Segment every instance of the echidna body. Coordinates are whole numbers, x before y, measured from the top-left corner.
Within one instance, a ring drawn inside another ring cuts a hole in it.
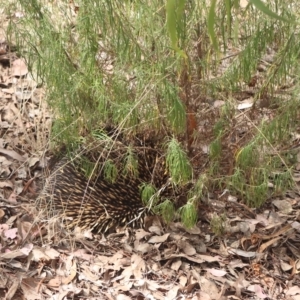
[[[141,200],[139,188],[139,180],[132,178],[126,178],[122,176],[114,183],[107,181],[101,175],[97,178],[89,181],[82,172],[78,171],[67,159],[64,159],[57,164],[53,173],[48,179],[44,192],[51,198],[55,208],[61,210],[68,226],[73,228],[77,226],[83,229],[90,229],[95,232],[106,232],[119,226],[142,227],[144,224],[144,217],[152,212],[144,206]]]

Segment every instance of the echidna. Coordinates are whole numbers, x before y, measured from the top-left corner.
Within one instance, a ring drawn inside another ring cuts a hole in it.
[[[90,229],[94,232],[105,232],[113,230],[118,226],[143,227],[145,216],[152,214],[151,210],[143,205],[140,194],[139,186],[141,182],[141,178],[136,178],[123,176],[119,176],[116,182],[111,182],[105,179],[101,173],[90,181],[79,168],[75,167],[73,163],[64,158],[55,166],[54,170],[48,179],[44,189],[43,196],[47,195],[47,199],[54,205],[55,209],[61,210],[68,227],[79,227],[83,229]],[[149,170],[145,168],[147,164],[142,164],[141,170],[139,170],[143,179]]]

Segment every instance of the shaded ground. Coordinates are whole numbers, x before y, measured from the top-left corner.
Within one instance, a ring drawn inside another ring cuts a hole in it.
[[[196,227],[189,230],[185,229],[178,223],[172,223],[166,228],[158,219],[154,219],[152,225],[147,232],[141,229],[133,232],[129,230],[107,236],[94,236],[88,232],[82,233],[78,231],[69,234],[60,224],[59,218],[49,218],[37,210],[35,203],[37,187],[44,177],[48,157],[44,155],[48,147],[48,138],[52,120],[51,114],[43,100],[44,92],[30,76],[25,63],[11,51],[2,36],[0,51],[0,105],[1,109],[0,166],[1,175],[0,228],[1,237],[0,248],[1,267],[0,286],[0,299],[300,299],[300,279],[298,275],[300,251],[299,197],[298,186],[279,199],[269,199],[263,208],[256,210],[247,207],[225,191],[211,191],[211,198],[204,203],[200,221]],[[225,211],[227,218],[223,220],[222,234],[219,238],[213,232],[210,220],[216,215],[221,218]],[[250,109],[252,104],[251,93],[246,93],[249,97],[243,98],[236,117]],[[268,113],[268,105],[261,105],[256,121]],[[216,100],[210,109],[217,115],[223,103]],[[296,133],[293,148],[299,144]],[[205,156],[205,144],[201,153]],[[295,173],[295,182],[300,180]],[[243,126],[237,126],[240,131]]]

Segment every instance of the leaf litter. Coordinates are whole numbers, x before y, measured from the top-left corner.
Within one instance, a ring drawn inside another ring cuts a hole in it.
[[[44,180],[38,169],[46,169],[47,163],[44,152],[48,145],[48,138],[51,126],[51,113],[43,99],[44,92],[31,78],[25,62],[13,52],[8,52],[9,47],[4,38],[1,38],[0,59],[1,84],[0,95],[1,127],[3,133],[0,140],[0,236],[0,260],[1,264],[0,291],[0,299],[208,299],[300,299],[299,260],[300,254],[299,191],[289,191],[285,199],[272,199],[260,210],[253,210],[246,207],[225,191],[212,198],[210,208],[214,214],[208,213],[193,229],[187,229],[178,223],[171,223],[164,227],[161,223],[154,221],[147,231],[141,229],[134,231],[127,229],[108,236],[94,235],[90,232],[66,232],[56,217],[45,219],[37,210],[34,204],[40,182]],[[217,237],[210,228],[210,222],[214,215],[220,216],[225,208],[228,213],[223,228],[223,234]],[[252,106],[253,99],[251,94],[237,105],[238,110],[246,110]],[[223,103],[215,101],[214,109],[219,110]],[[105,57],[106,53],[102,52],[100,57]],[[242,115],[237,115],[236,120],[240,119]],[[299,176],[295,174],[296,183]]]

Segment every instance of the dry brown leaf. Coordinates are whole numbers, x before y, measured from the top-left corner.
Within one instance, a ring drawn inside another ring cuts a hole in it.
[[[75,260],[74,260],[72,265],[71,268],[68,269],[69,276],[66,277],[62,279],[63,284],[69,284],[75,277],[77,273],[77,265]]]
[[[281,237],[277,237],[273,239],[272,239],[265,243],[264,243],[259,247],[258,252],[259,253],[261,253],[265,251],[265,249],[266,249],[271,245],[275,243],[279,240],[283,238]]]
[[[162,228],[160,226],[156,226],[156,225],[154,226],[150,226],[149,228],[149,232],[154,233],[157,235],[161,235],[162,233]]]
[[[214,108],[218,108],[225,105],[227,103],[225,101],[221,100],[216,100],[216,102],[215,100],[213,104]]]
[[[1,148],[0,149],[0,153],[4,154],[5,155],[9,156],[14,159],[19,160],[17,161],[23,162],[27,159],[23,157],[13,150],[9,150]]]
[[[29,167],[33,167],[34,166],[39,162],[40,162],[40,158],[33,156],[34,157],[30,157],[27,162]]]
[[[196,296],[195,300],[197,299],[206,300],[212,300],[212,298],[206,293],[202,291],[199,291],[195,293],[195,298]],[[230,297],[233,298],[229,300],[241,300],[240,298],[233,296]],[[219,299],[222,300],[220,299],[224,300],[226,299],[221,298]]]
[[[140,279],[143,278],[143,273],[145,272],[146,266],[145,262],[139,255],[135,254],[133,254],[131,258],[131,267],[133,271],[133,275],[134,275],[136,279]]]
[[[174,271],[175,270],[170,269],[166,267],[161,269],[161,273],[163,274],[164,278],[168,278],[170,279],[177,275]]]
[[[266,295],[263,289],[260,285],[256,284],[255,285],[251,285],[247,287],[247,290],[254,293],[259,299],[263,299],[271,297],[269,296],[271,295]]]
[[[9,229],[5,231],[4,232],[3,234],[6,238],[15,239],[17,236],[18,229],[16,228],[13,228]]]
[[[12,75],[13,76],[23,76],[27,74],[28,73],[28,69],[24,60],[22,59],[15,59],[17,60],[13,61],[11,69]]]
[[[3,259],[12,259],[18,257],[28,256],[28,255],[31,251],[33,247],[33,245],[31,244],[27,244],[27,245],[20,249],[4,253],[1,253],[0,256]]]
[[[123,251],[121,250],[117,252],[113,255],[113,256],[109,258],[109,262],[112,264],[116,262],[115,261],[122,259],[124,256]]]
[[[11,300],[14,296],[19,286],[19,279],[15,277],[13,281],[12,279],[12,284],[7,292],[5,296],[5,300]]]
[[[168,290],[172,287],[170,286],[171,285],[167,286],[162,285],[164,284],[158,283],[155,281],[149,280],[145,280],[145,286],[147,286],[147,288],[151,291],[156,291],[160,289]],[[142,284],[140,285],[142,285],[144,280],[142,280],[141,282]]]
[[[243,257],[252,258],[256,256],[256,252],[252,251],[245,251],[240,249],[234,248],[229,248],[228,251],[231,254],[235,254]]]
[[[291,214],[293,211],[293,209],[290,201],[288,200],[273,200],[272,203],[279,209],[281,213],[286,214]]]
[[[0,184],[0,188],[9,187],[9,188],[13,188],[13,183],[9,180],[5,180],[7,181],[1,181]]]
[[[59,287],[62,283],[62,277],[60,276],[56,276],[58,277],[53,278],[50,280],[49,281],[47,285],[48,286],[52,288],[55,288]]]
[[[186,275],[180,275],[179,278],[179,282],[181,286],[181,287],[185,287],[188,281],[188,279]]]
[[[184,247],[183,245],[182,249],[184,252],[186,254],[190,256],[191,256],[197,253],[196,252],[196,251],[194,247],[187,242],[184,242]]]
[[[12,94],[16,91],[12,88],[2,88],[2,91],[5,93]]]
[[[7,275],[5,274],[7,273],[2,272],[0,278],[0,288],[3,289],[7,287],[8,279]]]
[[[99,278],[99,274],[94,274],[96,273],[91,272],[91,267],[87,265],[81,265],[81,271],[79,277],[80,280],[85,279],[91,282],[94,282],[98,280]]]
[[[236,108],[239,110],[241,110],[249,108],[253,106],[254,100],[253,98],[248,98],[250,99],[247,99],[243,101],[242,101],[238,104]]]
[[[117,294],[116,300],[131,300],[131,298],[123,294],[119,294],[118,296]]]
[[[249,264],[241,262],[243,261],[239,259],[234,259],[236,260],[231,260],[228,265],[229,267],[234,269],[237,268],[242,268],[249,265]]]
[[[55,259],[59,257],[60,253],[59,255],[59,252],[52,248],[48,248],[44,250],[45,254],[51,259]]]
[[[148,243],[160,243],[165,242],[168,238],[170,234],[171,233],[167,233],[167,234],[162,235],[164,236],[155,236],[151,237],[148,241]]]
[[[24,265],[20,262],[16,260],[11,260],[7,262],[7,265],[11,267],[12,268],[23,270],[24,270]]]
[[[183,262],[179,259],[175,259],[173,263],[171,265],[171,269],[176,270],[174,271],[178,271],[182,263]]]
[[[300,231],[300,223],[296,221],[291,223],[292,228],[296,229],[294,230]]]
[[[15,191],[13,191],[10,195],[8,199],[6,200],[9,201],[11,203],[17,203],[17,195]]]
[[[123,264],[124,262],[123,257],[124,257],[120,250],[118,253],[117,253],[113,256],[109,258],[109,265],[110,269],[117,271],[121,270],[124,266]],[[105,267],[108,267],[106,264]]]
[[[289,288],[288,289],[286,293],[286,295],[298,295],[296,294],[300,295],[300,287],[295,285],[294,285]]]
[[[6,224],[0,224],[0,234],[1,234],[5,231],[9,229],[9,226]]]
[[[116,281],[122,278],[126,282],[130,281],[131,276],[133,275],[133,271],[131,266],[129,266],[125,268],[124,269],[121,275],[113,279],[115,280],[112,281]]]
[[[120,280],[120,284],[116,282],[115,283],[114,281],[115,277],[113,275],[112,278],[112,282],[114,282],[114,283],[113,286],[116,290],[117,291],[127,292],[131,290],[133,286],[133,282],[128,282],[127,280],[129,279]],[[115,281],[117,281],[123,276],[121,276]]]
[[[227,273],[227,272],[223,270],[217,269],[211,268],[213,269],[205,269],[212,274],[214,276],[218,277],[222,277],[226,275]]]
[[[43,299],[43,298],[40,291],[40,287],[43,280],[36,278],[23,278],[21,281],[20,285],[26,299],[27,300],[36,300]]]
[[[26,179],[27,177],[27,169],[24,167],[19,167],[17,171],[17,178],[22,179]]]
[[[163,293],[159,291],[155,291],[154,293],[153,291],[153,298],[159,300],[165,300],[166,298],[165,293]],[[172,299],[170,298],[168,299],[167,297],[167,300]]]
[[[103,296],[104,294],[106,296],[108,300],[115,300],[115,296],[114,298],[110,293],[103,292]]]
[[[204,276],[196,277],[195,276],[195,275],[199,275],[194,272],[192,272],[194,277],[198,279],[197,280],[199,284],[201,287],[201,291],[206,293],[207,294],[212,298],[210,299],[218,299],[219,293],[216,283],[211,280],[206,279]]]
[[[109,262],[110,264],[111,258],[109,256],[99,255],[95,257],[94,260],[93,266],[97,266],[102,267],[106,266]]]
[[[182,289],[183,291],[187,293],[191,293],[197,288],[199,288],[199,283],[197,282],[193,282],[189,284],[185,286],[186,287]]]
[[[282,270],[286,272],[287,271],[291,270],[291,269],[294,267],[289,264],[283,261],[280,261],[280,266]]]
[[[259,239],[266,240],[268,240],[278,236],[289,235],[291,235],[292,234],[294,230],[290,224],[287,224],[279,230],[272,234],[268,235],[261,235],[263,234],[256,235]],[[279,225],[279,224],[274,223],[276,224],[269,225],[271,226],[266,227],[266,229],[272,228]]]
[[[27,238],[28,234],[30,231],[32,227],[32,224],[29,222],[23,221],[19,221],[18,224],[18,231],[21,237],[22,241],[23,241]]]
[[[144,238],[149,236],[150,234],[151,233],[144,231],[146,230],[140,229],[139,229],[135,232],[135,236],[137,240],[139,240],[144,239]]]
[[[6,121],[2,121],[4,122],[0,122],[0,125],[2,129],[7,129],[11,127],[10,124]]]
[[[201,234],[201,231],[199,227],[195,225],[196,226],[194,226],[191,228],[185,228],[186,232],[190,233],[191,234],[197,235]]]
[[[135,241],[135,243],[134,247],[135,251],[139,252],[143,254],[149,252],[153,249],[153,246],[147,243],[138,243],[138,241]]]
[[[18,88],[15,92],[15,95],[18,101],[21,102],[25,100],[27,100],[31,99],[32,95],[33,92],[29,90],[26,90],[23,88],[19,89]],[[34,110],[30,110],[28,116],[33,119],[36,115]]]
[[[44,260],[46,261],[50,260],[49,256],[48,256],[44,253],[44,249],[43,248],[35,247],[34,247],[31,253],[31,257],[30,257],[32,261],[39,262],[40,260]]]
[[[70,283],[75,277],[77,273],[77,269],[76,271],[77,265],[75,261],[73,261],[73,263],[71,267],[69,268],[66,267],[67,273],[70,275],[63,277],[65,276],[57,276],[49,281],[48,284],[48,286],[53,287],[58,287],[62,285],[66,285]]]

